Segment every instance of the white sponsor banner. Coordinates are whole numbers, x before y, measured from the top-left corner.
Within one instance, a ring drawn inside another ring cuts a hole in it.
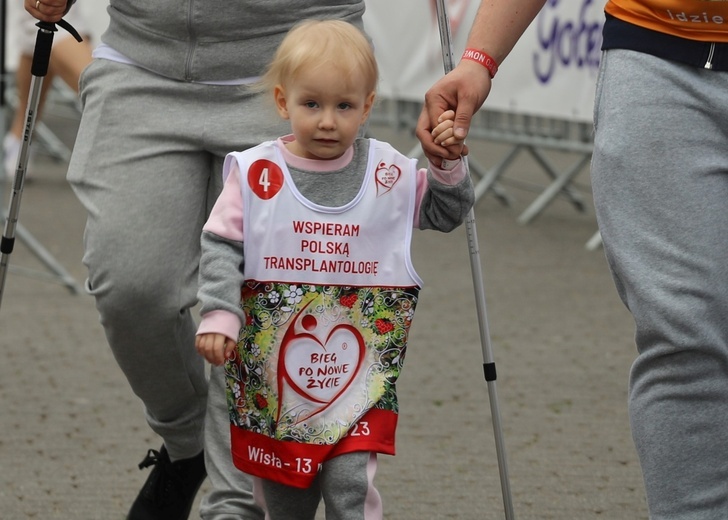
[[[494,110],[580,121],[591,121],[595,83],[599,61],[604,17],[604,0],[549,0],[500,68],[484,108]],[[367,0],[366,29],[374,41],[381,70],[380,97],[422,102],[424,94],[444,73],[442,53],[434,0]],[[459,61],[480,0],[445,0],[451,27],[454,64]]]

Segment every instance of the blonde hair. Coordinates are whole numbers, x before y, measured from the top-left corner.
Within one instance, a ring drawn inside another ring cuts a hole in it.
[[[348,80],[364,78],[364,87],[369,92],[375,92],[378,81],[378,67],[371,44],[362,31],[352,24],[339,20],[305,20],[295,25],[289,32],[279,46],[261,81],[261,88],[272,92],[276,85],[286,85],[293,81],[301,70],[329,64],[339,68]]]

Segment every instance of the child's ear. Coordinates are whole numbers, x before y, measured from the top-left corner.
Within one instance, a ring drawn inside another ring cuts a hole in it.
[[[362,124],[366,122],[371,112],[375,99],[376,95],[373,90],[367,97],[365,101],[364,107],[364,111],[362,117]]]
[[[288,114],[286,97],[284,89],[282,85],[276,85],[273,92],[276,108],[280,116],[284,119],[289,119],[289,114]]]

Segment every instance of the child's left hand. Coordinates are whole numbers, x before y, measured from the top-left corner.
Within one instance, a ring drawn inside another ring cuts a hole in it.
[[[438,119],[438,124],[432,131],[432,135],[435,143],[444,147],[446,147],[461,155],[464,144],[464,139],[460,139],[455,136],[453,131],[455,112],[452,110],[448,110],[442,114]]]
[[[222,365],[231,354],[236,345],[235,341],[231,340],[222,334],[207,333],[197,335],[195,341],[195,346],[199,354],[203,356],[208,362],[214,365]]]

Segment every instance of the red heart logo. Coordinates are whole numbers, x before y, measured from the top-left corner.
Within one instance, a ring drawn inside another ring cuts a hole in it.
[[[365,343],[359,331],[349,324],[340,324],[333,327],[323,342],[311,332],[317,325],[314,316],[304,316],[306,332],[295,332],[293,327],[289,328],[284,338],[280,349],[278,365],[279,395],[281,405],[285,402],[282,394],[284,390],[283,380],[287,383],[293,391],[308,401],[319,405],[313,412],[298,418],[299,422],[322,412],[332,405],[350,386],[357,375],[364,359],[366,350]],[[283,410],[279,410],[279,418]]]
[[[377,168],[375,174],[377,189],[377,196],[389,192],[399,179],[401,175],[401,171],[400,168],[393,164],[388,166],[384,163],[380,163]]]

